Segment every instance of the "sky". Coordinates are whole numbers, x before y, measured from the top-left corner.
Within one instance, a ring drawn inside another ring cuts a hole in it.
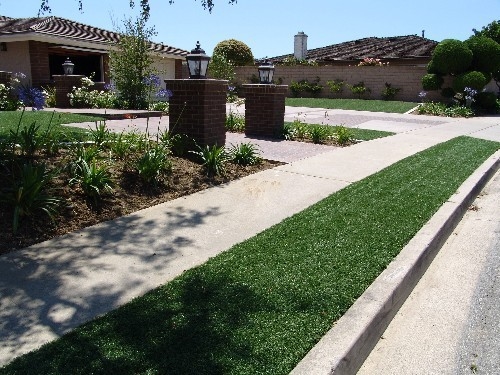
[[[500,20],[500,0],[419,0],[415,1],[395,0],[346,0],[238,0],[236,4],[230,5],[227,0],[214,0],[215,6],[211,14],[203,8],[200,0],[176,0],[171,6],[168,0],[150,0],[151,14],[148,26],[153,27],[157,33],[153,41],[188,50],[194,49],[198,40],[207,54],[211,55],[216,44],[227,39],[238,39],[250,47],[255,58],[271,57],[293,53],[294,35],[301,31],[308,35],[307,49],[316,48],[367,37],[387,37],[420,34],[425,30],[425,37],[437,41],[450,38],[464,40],[473,34],[472,29],[480,29],[495,20]],[[48,0],[53,12],[50,14],[108,30],[119,30],[124,18],[136,16],[139,12],[129,7],[129,0],[83,0],[83,12],[78,11],[78,0]],[[41,0],[0,0],[0,15],[11,17],[32,17],[37,15]]]

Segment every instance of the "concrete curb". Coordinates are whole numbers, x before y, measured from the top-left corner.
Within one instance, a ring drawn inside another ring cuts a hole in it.
[[[463,183],[458,190],[421,229],[382,273],[377,278],[334,326],[301,361],[290,374],[294,375],[305,374],[325,375],[330,374],[355,374],[362,365],[397,312],[416,285],[440,249],[461,219],[470,205],[500,167],[500,151],[498,151],[486,161]]]

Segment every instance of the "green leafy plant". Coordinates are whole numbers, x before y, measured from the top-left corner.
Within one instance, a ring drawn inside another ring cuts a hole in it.
[[[48,186],[53,176],[46,168],[44,164],[35,165],[31,163],[27,163],[18,168],[18,172],[14,173],[10,181],[10,185],[4,190],[0,192],[0,201],[5,203],[13,209],[13,220],[12,224],[13,232],[16,233],[19,227],[20,220],[24,217],[32,215],[39,210],[45,213],[53,221],[62,200],[56,196],[51,194]]]
[[[106,121],[100,121],[95,123],[95,129],[90,128],[90,136],[93,141],[97,147],[101,147],[102,146],[109,141],[110,137],[110,132],[106,125]]]
[[[224,146],[217,147],[217,145],[201,147],[197,145],[198,151],[190,151],[194,154],[198,156],[201,160],[202,164],[205,168],[207,175],[211,177],[218,175],[225,175],[225,163],[228,161],[229,157]]]
[[[237,145],[231,145],[228,152],[230,160],[231,160],[237,164],[242,165],[254,165],[260,163],[263,159],[260,157],[258,147],[249,142],[247,143],[241,143]]]
[[[460,106],[456,105],[449,107],[446,104],[438,102],[425,102],[420,105],[417,110],[418,114],[431,115],[435,116],[458,117],[471,117],[475,114],[471,109],[464,106]]]
[[[144,182],[156,185],[164,174],[172,170],[172,164],[168,156],[168,151],[160,145],[157,145],[149,149],[137,160],[135,166],[139,175]]]
[[[52,108],[56,106],[56,91],[55,87],[51,86],[47,86],[42,88],[42,91],[46,99],[46,106],[48,107],[52,107]]]
[[[310,125],[309,128],[308,132],[311,139],[313,143],[318,144],[324,143],[332,134],[332,129],[330,126],[320,125]]]
[[[117,50],[110,51],[110,69],[111,77],[116,87],[120,107],[124,108],[139,109],[144,109],[148,107],[148,95],[149,89],[147,83],[144,79],[155,72],[152,66],[153,58],[149,51],[150,41],[155,34],[154,28],[146,28],[146,19],[139,17],[134,20],[130,18],[124,20],[124,28],[121,32],[120,40],[117,44]]]
[[[465,43],[459,40],[453,39],[445,39],[437,45],[432,53],[432,56],[430,68],[432,68],[432,73],[445,74],[459,74],[465,72],[471,64],[473,57],[473,53]]]
[[[103,164],[98,165],[95,159],[88,163],[86,160],[81,159],[76,166],[75,171],[75,176],[69,180],[70,185],[78,184],[79,186],[87,197],[92,198],[95,204],[101,199],[103,194],[112,192],[114,183],[111,175],[106,166]]]
[[[359,98],[361,98],[369,94],[370,94],[371,90],[367,87],[365,85],[363,81],[361,81],[356,84],[352,85],[349,85],[351,92]]]
[[[291,123],[286,123],[285,121],[284,125],[281,130],[279,136],[284,139],[287,140],[292,140],[294,139],[296,135],[296,131],[294,125]]]
[[[81,82],[79,87],[73,87],[72,91],[68,95],[71,107],[80,108],[113,108],[117,106],[117,96],[113,91],[103,90],[98,90],[94,89],[95,84],[93,80],[93,74],[89,77],[85,77],[81,78]],[[55,96],[55,89],[54,94]]]
[[[323,87],[319,83],[320,78],[318,76],[314,82],[310,82],[307,80],[296,81],[292,81],[289,86],[289,89],[294,97],[298,97],[305,93],[312,96],[317,96],[322,91]]]
[[[433,73],[428,73],[423,76],[421,81],[423,89],[427,91],[439,90],[444,82],[442,75]]]
[[[19,132],[18,137],[16,137],[14,133],[12,133],[13,139],[16,139],[20,146],[22,154],[28,156],[26,157],[32,158],[35,154],[42,146],[43,142],[42,138],[39,132],[40,126],[34,122],[27,126],[23,127]]]
[[[99,148],[95,145],[85,145],[81,143],[76,143],[70,150],[71,160],[67,164],[66,168],[69,173],[72,177],[76,177],[81,169],[80,163],[84,162],[88,165],[92,163],[93,161],[102,159]]]
[[[338,94],[340,95],[343,91],[343,90],[345,83],[346,82],[340,79],[336,79],[334,80],[330,80],[326,82],[326,84],[329,88],[332,93],[334,94]]]
[[[309,137],[309,125],[303,122],[298,119],[295,119],[292,123],[294,138],[295,139],[305,139]]]
[[[233,113],[231,110],[227,116],[226,115],[225,127],[227,131],[240,133],[244,132],[245,128],[245,117],[241,115]]]
[[[289,66],[318,66],[318,64],[315,60],[299,59],[295,58],[294,56],[290,56],[285,58],[281,61],[277,63],[278,65]]]
[[[334,127],[334,136],[338,144],[343,146],[353,142],[354,138],[353,134],[350,128],[341,125]]]
[[[237,66],[254,65],[254,58],[251,49],[243,42],[238,40],[232,39],[228,39],[220,42],[214,47],[213,54],[216,58],[223,57],[227,61],[233,66]],[[220,77],[226,79],[226,78]]]
[[[397,94],[401,91],[401,88],[393,88],[391,84],[386,82],[385,85],[385,86],[381,94],[383,99],[386,100],[393,100]]]

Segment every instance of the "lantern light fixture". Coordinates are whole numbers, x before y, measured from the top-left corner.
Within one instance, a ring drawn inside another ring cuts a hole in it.
[[[69,56],[63,64],[62,63],[64,74],[65,75],[72,75],[74,71],[74,64],[70,61]]]
[[[266,59],[258,68],[259,76],[259,80],[260,84],[271,84],[273,80],[273,78],[275,67]]]
[[[207,71],[210,59],[210,57],[206,55],[204,50],[200,48],[200,44],[198,40],[195,49],[191,50],[191,53],[186,56],[187,63],[189,72],[189,79],[206,79]]]

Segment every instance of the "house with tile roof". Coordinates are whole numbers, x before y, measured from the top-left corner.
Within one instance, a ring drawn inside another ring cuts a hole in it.
[[[90,76],[93,72],[95,81],[109,82],[109,52],[114,49],[121,36],[118,33],[83,24],[70,20],[58,17],[14,18],[0,16],[0,71],[19,72],[26,74],[31,81],[33,86],[37,87],[50,84],[54,75],[63,74],[62,64],[68,57],[75,65],[74,74]],[[154,66],[159,73],[161,80],[178,78],[182,77],[182,63],[189,51],[159,43],[151,42],[149,48],[154,60]]]
[[[385,63],[389,63],[392,65],[422,65],[426,64],[430,61],[432,52],[439,42],[415,35],[388,37],[369,37],[340,43],[313,49],[307,49],[307,40],[308,36],[303,32],[299,32],[294,38],[294,53],[285,55],[268,58],[269,61],[277,65],[293,58],[300,60],[313,61],[320,65],[356,65],[361,61],[367,58],[378,59]]]

